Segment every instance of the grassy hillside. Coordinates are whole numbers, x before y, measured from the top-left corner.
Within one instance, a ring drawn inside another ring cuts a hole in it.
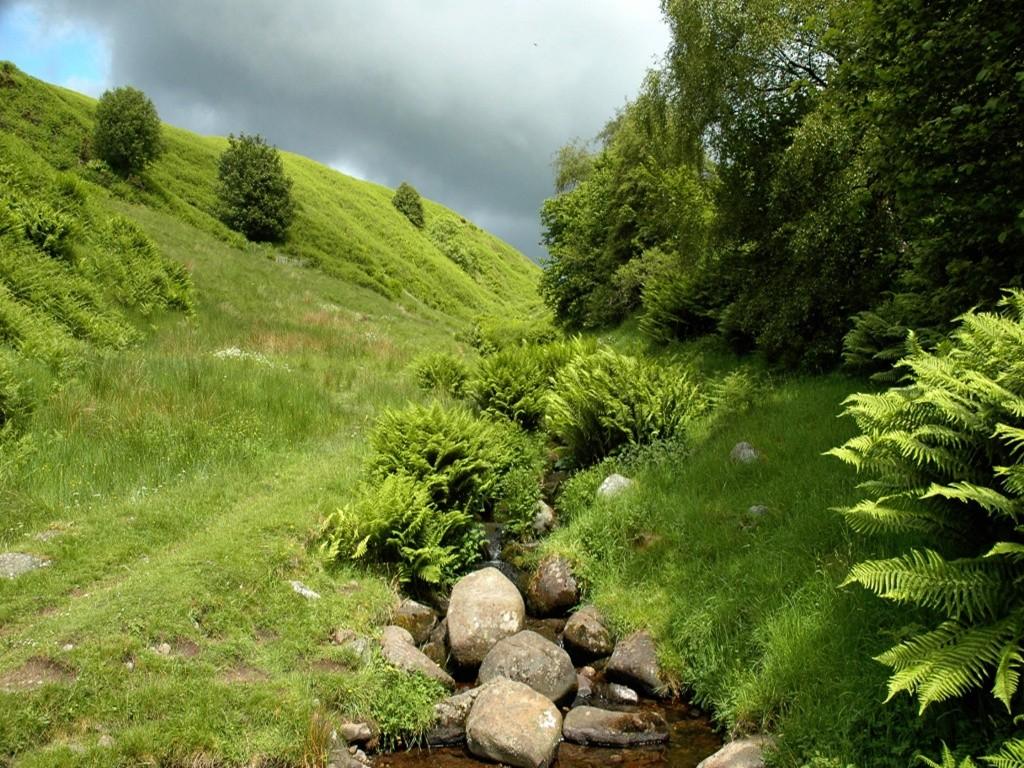
[[[428,232],[415,231],[390,205],[390,192],[289,155],[284,160],[302,207],[287,246],[248,246],[211,216],[216,157],[225,142],[166,127],[168,151],[137,185],[114,178],[86,157],[93,101],[9,70],[0,81],[0,150],[8,228],[0,226],[0,367],[20,406],[0,433],[0,549],[45,557],[50,566],[0,584],[0,765],[298,765],[312,714],[317,711],[372,712],[385,724],[415,717],[433,692],[376,664],[362,668],[328,639],[336,628],[367,630],[386,615],[395,594],[386,582],[346,570],[328,572],[305,545],[324,515],[345,501],[356,479],[367,427],[380,407],[418,397],[406,364],[423,349],[455,349],[476,314],[530,317],[536,310],[536,268],[511,248],[435,204],[427,203]],[[24,206],[66,215],[69,228],[51,254],[24,232]],[[472,267],[467,271],[431,243],[431,223],[436,240]],[[291,589],[297,579],[322,595],[309,601]]]

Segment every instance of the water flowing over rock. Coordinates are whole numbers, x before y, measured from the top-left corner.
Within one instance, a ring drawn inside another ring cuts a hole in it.
[[[527,589],[527,600],[532,613],[540,617],[564,614],[578,603],[580,595],[580,587],[568,561],[560,556],[552,556],[542,561],[530,579]]]
[[[583,745],[622,746],[634,746],[664,743],[669,739],[668,726],[663,716],[657,712],[650,710],[635,712],[622,712],[606,710],[588,706],[573,708],[566,716],[562,733],[567,741]]]
[[[770,736],[758,735],[741,739],[728,743],[717,752],[699,763],[698,768],[764,768],[764,751],[773,745],[773,740]]]
[[[397,668],[410,672],[417,672],[436,680],[449,689],[454,689],[456,683],[445,671],[414,646],[412,635],[403,628],[393,625],[384,628],[381,639],[382,654],[386,661]]]
[[[661,678],[654,640],[647,631],[638,631],[619,641],[616,645],[605,671],[609,681],[625,684],[651,696],[661,696],[664,692],[664,684]]]
[[[486,656],[479,670],[479,680],[482,685],[496,678],[503,677],[526,684],[552,701],[558,703],[570,702],[577,690],[577,676],[570,657],[564,650],[535,632],[525,630],[496,644]]]
[[[610,655],[614,649],[613,638],[600,613],[594,606],[585,606],[571,616],[566,624],[563,635],[563,641],[568,652],[577,663],[587,662]]]
[[[614,497],[631,488],[634,484],[633,480],[617,473],[609,476],[603,481],[597,490],[597,496],[600,498],[609,498]]]
[[[466,722],[466,736],[469,749],[474,755],[519,768],[545,768],[552,762],[562,731],[562,717],[556,706],[548,699],[525,684],[502,678],[498,678],[482,688],[475,701]]]
[[[460,665],[470,668],[478,667],[496,643],[521,631],[525,622],[525,604],[519,591],[511,581],[495,568],[488,567],[469,574],[458,581],[452,591],[447,615],[449,643],[452,655]]]

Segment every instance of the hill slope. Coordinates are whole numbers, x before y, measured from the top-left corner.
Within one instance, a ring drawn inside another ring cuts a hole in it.
[[[419,397],[406,366],[422,350],[457,348],[453,334],[467,329],[474,315],[530,316],[537,309],[536,268],[512,249],[437,205],[427,202],[428,222],[447,221],[434,235],[476,271],[467,272],[391,208],[389,190],[353,180],[294,155],[285,158],[302,210],[285,247],[248,246],[211,216],[216,157],[225,142],[167,128],[168,151],[136,187],[79,158],[89,133],[93,102],[8,69],[0,81],[0,160],[7,170],[1,203],[43,210],[44,221],[66,213],[68,228],[50,254],[23,232],[21,207],[0,235],[0,366],[27,404],[0,433],[0,552],[30,553],[50,565],[0,584],[0,765],[299,765],[313,712],[374,713],[384,724],[407,723],[428,704],[430,692],[378,665],[357,668],[348,652],[328,641],[335,629],[365,629],[385,616],[394,594],[386,583],[360,572],[327,574],[306,541],[324,515],[344,502],[357,481],[367,427],[381,407]],[[322,595],[309,601],[293,591],[290,581],[301,581]],[[15,308],[34,322],[12,325]]]

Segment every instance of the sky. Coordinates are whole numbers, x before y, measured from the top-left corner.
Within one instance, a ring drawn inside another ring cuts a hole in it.
[[[34,76],[98,97],[109,86],[132,85],[147,92],[164,121],[204,134],[259,133],[280,148],[306,155],[346,173],[392,187],[407,179],[425,196],[440,201],[502,237],[536,260],[542,257],[538,210],[552,191],[551,161],[558,148],[575,137],[590,139],[638,89],[646,70],[658,62],[669,42],[656,0],[298,0],[286,3],[275,0],[0,0],[0,55]]]

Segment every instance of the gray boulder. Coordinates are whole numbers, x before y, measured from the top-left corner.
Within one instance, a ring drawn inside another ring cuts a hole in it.
[[[447,663],[449,650],[448,645],[447,618],[436,624],[432,630],[426,643],[421,646],[421,650],[432,660],[440,666],[444,667]]]
[[[500,677],[524,683],[554,702],[563,703],[571,701],[577,690],[577,676],[570,657],[564,650],[535,632],[525,630],[509,638],[499,641],[486,656],[479,670],[479,682],[483,684]]]
[[[756,735],[731,742],[722,747],[719,751],[699,763],[698,768],[765,768],[764,751],[774,745],[773,739],[766,735]]]
[[[554,527],[556,518],[555,513],[552,507],[542,500],[539,499],[533,522],[533,531],[536,536],[542,536],[550,532]]]
[[[566,624],[563,634],[563,642],[573,659],[581,663],[608,656],[614,651],[614,645],[612,636],[599,611],[593,606],[588,605],[571,615]]]
[[[393,625],[384,628],[381,639],[382,654],[386,661],[396,668],[409,672],[418,672],[439,682],[450,690],[455,688],[455,682],[444,670],[414,646],[412,635],[403,628]]]
[[[661,678],[654,640],[647,631],[638,631],[619,641],[616,645],[605,670],[608,681],[621,683],[636,689],[648,695],[659,696],[663,694],[665,687]]]
[[[414,643],[418,646],[426,642],[429,638],[431,631],[437,623],[437,617],[433,610],[427,606],[410,599],[404,599],[394,613],[392,623],[405,629],[412,635]]]
[[[597,490],[597,496],[600,498],[612,498],[631,488],[634,484],[633,480],[622,475],[616,473],[607,477],[601,484]]]
[[[580,706],[570,711],[564,719],[563,734],[566,741],[583,745],[620,746],[634,746],[665,743],[669,738],[669,729],[664,717],[658,712],[651,710],[632,712],[611,711],[589,706]]]
[[[503,678],[498,678],[483,687],[477,696],[466,722],[466,737],[469,751],[476,756],[518,768],[546,768],[553,760],[562,732],[562,715],[551,701],[525,684]]]
[[[495,568],[487,567],[469,574],[458,581],[452,591],[447,615],[449,644],[452,655],[460,665],[470,668],[478,667],[496,643],[521,631],[525,621],[525,604],[519,591],[511,581]]]
[[[465,728],[466,720],[481,689],[477,687],[450,697],[440,702],[435,705],[435,723],[424,735],[428,746],[444,746],[462,743],[466,737]]]
[[[533,573],[527,587],[527,601],[533,614],[539,616],[563,615],[578,603],[580,596],[580,587],[569,563],[565,558],[556,555],[544,559]]]

